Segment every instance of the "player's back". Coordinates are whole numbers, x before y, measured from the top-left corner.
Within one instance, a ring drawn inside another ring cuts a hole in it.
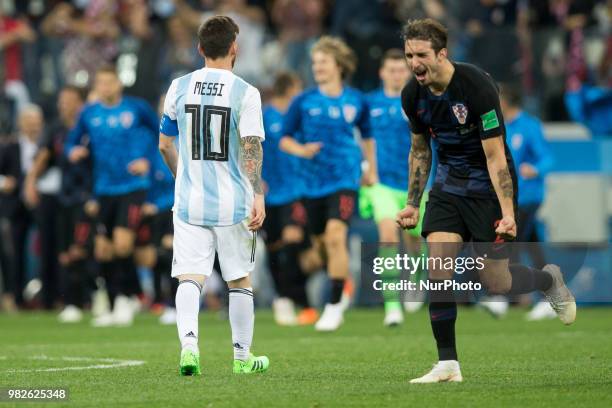
[[[202,68],[173,81],[167,94],[165,111],[175,115],[179,131],[179,157],[175,189],[175,210],[178,216],[186,222],[197,225],[219,226],[232,225],[240,222],[248,216],[252,205],[253,195],[252,187],[241,166],[240,153],[240,138],[248,136],[263,136],[260,96],[258,90],[228,70],[209,68]]]

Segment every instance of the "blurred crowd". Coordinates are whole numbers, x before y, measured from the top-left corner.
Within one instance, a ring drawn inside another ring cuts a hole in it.
[[[612,0],[241,0],[5,0],[0,3],[0,53],[2,60],[1,131],[7,134],[16,123],[16,111],[29,102],[41,105],[46,118],[53,117],[58,90],[66,83],[82,87],[90,85],[94,70],[105,63],[115,62],[128,94],[143,97],[154,105],[172,78],[199,67],[202,63],[195,47],[195,31],[202,19],[214,14],[228,14],[240,25],[239,43],[241,54],[236,67],[236,73],[264,90],[270,87],[276,72],[288,69],[299,73],[307,85],[312,84],[308,59],[310,47],[321,34],[327,33],[343,37],[357,53],[359,65],[351,84],[367,92],[378,86],[378,63],[385,49],[402,47],[399,35],[401,26],[407,19],[429,16],[441,21],[450,28],[451,54],[454,59],[479,64],[499,81],[520,83],[524,89],[528,109],[549,121],[577,120],[583,122],[596,133],[610,131],[605,125],[588,123],[593,120],[587,103],[610,106],[610,81]],[[595,88],[597,95],[583,93],[582,85]],[[566,102],[568,92],[579,92],[577,100]]]

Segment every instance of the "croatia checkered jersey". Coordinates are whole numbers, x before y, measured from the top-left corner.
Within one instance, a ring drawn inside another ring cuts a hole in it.
[[[482,145],[482,140],[495,137],[502,137],[509,171],[516,187],[516,176],[511,154],[505,142],[505,127],[500,105],[497,85],[490,75],[474,65],[453,62],[455,69],[453,76],[445,91],[440,95],[433,94],[426,86],[421,86],[414,77],[402,90],[402,106],[408,118],[412,132],[432,138],[436,149],[438,161],[435,179],[432,189],[462,196],[481,198],[497,198],[488,170],[486,157]]]
[[[241,138],[252,136],[264,139],[264,135],[260,95],[257,89],[230,71],[205,67],[172,81],[166,96],[159,132],[168,136],[178,136],[178,149],[179,155],[175,187],[175,197],[173,210],[180,219],[193,225],[214,226],[225,226],[237,224],[249,216],[253,203],[254,193],[250,182],[241,165]]]

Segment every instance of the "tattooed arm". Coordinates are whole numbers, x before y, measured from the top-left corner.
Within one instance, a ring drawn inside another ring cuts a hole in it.
[[[422,134],[418,134],[412,133],[412,143],[409,158],[409,187],[407,205],[398,213],[396,221],[401,228],[407,229],[411,229],[416,227],[419,221],[419,209],[422,196],[429,176],[431,165],[431,151],[429,143],[426,137]]]
[[[513,182],[509,170],[505,153],[504,143],[501,136],[482,140],[482,144],[487,161],[487,166],[490,177],[501,207],[503,217],[512,217],[514,220],[514,202],[513,204],[514,189]]]
[[[431,149],[428,140],[424,135],[412,133],[411,139],[412,141],[409,157],[409,187],[407,205],[417,208],[419,208],[422,196],[428,180],[430,172],[432,156]]]
[[[263,151],[260,138],[256,136],[248,136],[240,139],[241,142],[242,164],[248,178],[252,185],[255,194],[263,194],[263,183],[261,178],[263,158]]]
[[[253,188],[255,196],[249,222],[249,228],[253,231],[258,230],[262,225],[266,215],[265,212],[264,191],[262,178],[263,150],[261,143],[261,138],[254,136],[248,136],[240,138],[241,148],[241,159],[243,168]]]

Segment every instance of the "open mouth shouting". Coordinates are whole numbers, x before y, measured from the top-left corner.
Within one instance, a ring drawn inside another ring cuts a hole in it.
[[[415,77],[419,83],[423,83],[424,82],[426,78],[427,70],[426,68],[421,66],[422,67],[419,67],[415,68],[413,72]]]

